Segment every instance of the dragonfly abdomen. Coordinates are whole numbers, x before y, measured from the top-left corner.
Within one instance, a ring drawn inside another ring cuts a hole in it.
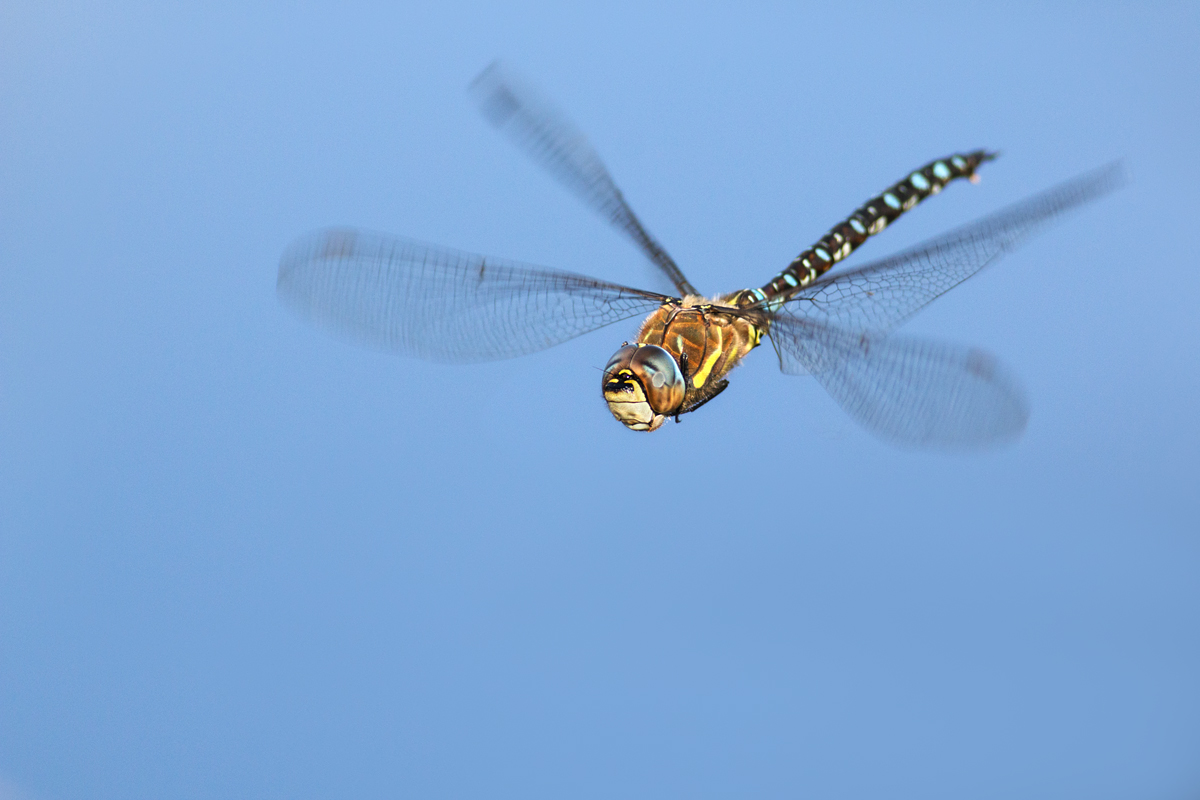
[[[977,150],[969,153],[957,154],[930,162],[868,201],[845,220],[834,227],[812,246],[801,253],[782,272],[766,285],[747,294],[768,307],[776,307],[846,257],[870,237],[880,232],[904,213],[926,198],[941,191],[947,183],[960,177],[976,182],[975,170],[982,163],[992,159],[997,155],[984,150]]]

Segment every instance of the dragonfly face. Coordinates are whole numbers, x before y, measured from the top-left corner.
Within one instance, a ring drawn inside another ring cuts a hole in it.
[[[674,357],[662,347],[644,344],[627,344],[620,348],[610,359],[604,370],[602,387],[603,395],[613,416],[632,430],[651,431],[659,429],[668,416],[678,412],[683,402],[685,391],[684,377]]]

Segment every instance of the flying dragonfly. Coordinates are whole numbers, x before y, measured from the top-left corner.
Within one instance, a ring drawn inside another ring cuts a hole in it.
[[[784,374],[813,376],[850,416],[875,435],[900,446],[953,447],[985,445],[1019,437],[1029,413],[1019,384],[992,356],[978,349],[895,336],[892,331],[931,301],[973,275],[1070,210],[1110,192],[1123,182],[1123,169],[1117,162],[1077,177],[992,214],[896,254],[849,269],[831,269],[905,213],[959,178],[978,183],[977,169],[996,155],[981,149],[932,160],[872,198],[800,254],[764,286],[711,296],[701,294],[632,210],[601,159],[578,128],[548,100],[495,63],[472,83],[470,91],[488,120],[597,213],[630,238],[675,290],[666,294],[624,286],[570,272],[474,254],[394,236],[347,229],[324,230],[294,242],[283,255],[278,276],[278,294],[288,304],[317,323],[405,355],[441,362],[478,362],[524,356],[623,320],[644,317],[634,339],[623,343],[604,368],[600,390],[613,416],[631,430],[652,431],[702,407],[728,387],[730,371],[767,338]]]

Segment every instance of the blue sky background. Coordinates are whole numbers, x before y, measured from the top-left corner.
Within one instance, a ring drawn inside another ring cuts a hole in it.
[[[606,2],[587,12],[529,4],[449,4],[438,10],[336,3],[37,3],[0,5],[0,798],[669,797],[1183,800],[1200,791],[1200,527],[1197,523],[1200,251],[1200,15],[1195,6],[883,5],[725,9]],[[980,145],[1004,151],[977,186],[955,185],[862,249],[854,262],[888,253],[1114,158],[1126,157],[1133,182],[935,303],[905,330],[989,348],[1024,380],[1033,412],[1025,437],[1000,451],[955,456],[896,451],[862,433],[811,380],[782,376],[768,351],[754,354],[719,401],[651,436],[626,432],[604,410],[597,371],[636,325],[619,325],[522,360],[469,367],[433,365],[360,349],[295,320],[274,298],[277,258],[291,239],[327,224],[352,224],[646,286],[641,256],[477,118],[464,87],[493,58],[503,57],[562,105],[591,136],[636,209],[704,292],[758,286],[868,196],[934,157]]]

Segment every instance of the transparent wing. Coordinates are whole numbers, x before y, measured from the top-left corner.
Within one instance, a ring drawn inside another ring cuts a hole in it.
[[[649,233],[627,203],[605,166],[582,132],[560,111],[535,91],[518,80],[498,62],[488,67],[471,85],[470,90],[487,119],[585,203],[632,239],[635,243],[672,283],[680,295],[698,294],[669,254]]]
[[[1124,181],[1124,169],[1118,162],[1087,173],[995,213],[895,255],[848,271],[823,276],[786,303],[779,315],[826,322],[847,330],[882,332],[895,328],[937,297],[973,275],[1070,210],[1098,198],[1119,187]]]
[[[1029,413],[1021,387],[992,356],[980,350],[902,337],[850,332],[814,321],[783,317],[774,320],[769,331],[785,374],[812,374],[850,416],[880,438],[902,446],[947,448],[981,446],[1015,439],[1024,430]]]
[[[365,342],[408,355],[436,361],[475,362],[509,358],[541,350],[618,321],[648,313],[670,298],[566,272],[480,256],[396,237],[349,230],[329,230],[296,241],[282,257],[277,286],[280,298],[307,318]]]

